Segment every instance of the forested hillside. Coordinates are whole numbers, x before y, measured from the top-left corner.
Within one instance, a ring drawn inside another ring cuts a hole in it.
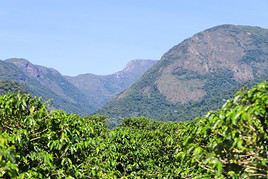
[[[260,82],[268,79],[268,30],[260,27],[232,25],[221,25],[206,30],[196,34],[175,46],[162,56],[161,60],[148,71],[145,74],[139,81],[135,83],[127,90],[122,93],[104,107],[104,108],[98,112],[114,118],[132,116],[145,116],[161,120],[188,120],[204,114],[209,110],[218,108],[239,89],[243,86],[252,87]]]
[[[0,97],[0,178],[131,178],[268,178],[268,83],[264,82],[249,90],[243,89],[236,93],[235,97],[227,101],[219,110],[207,113],[204,117],[186,122],[159,122],[144,118],[127,118],[120,126],[108,131],[105,117],[98,116],[80,117],[74,114],[67,114],[61,110],[49,111],[41,99],[25,94],[18,93],[5,95]]]

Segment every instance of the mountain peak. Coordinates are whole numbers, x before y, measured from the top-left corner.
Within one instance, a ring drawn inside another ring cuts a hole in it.
[[[89,97],[90,101],[92,101],[99,107],[101,107],[108,101],[113,97],[129,87],[147,71],[151,66],[158,61],[152,60],[140,60],[136,59],[129,62],[124,69],[118,72],[108,75],[104,75],[84,74],[73,77],[65,76],[69,81],[82,91]]]
[[[203,32],[215,31],[220,30],[225,30],[229,31],[227,30],[231,31],[235,30],[244,31],[251,31],[249,30],[253,31],[264,30],[268,30],[258,26],[254,26],[242,25],[226,24],[223,24],[221,25],[215,26],[207,29],[204,31]]]
[[[32,77],[40,77],[42,75],[40,70],[34,65],[29,61],[23,58],[11,58],[4,61],[7,61],[5,62],[11,63],[15,65],[20,69],[26,74],[27,74]]]
[[[129,61],[126,66],[122,71],[125,72],[133,72],[137,70],[139,70],[139,68],[148,68],[148,66],[152,66],[153,63],[154,65],[157,61],[158,60],[144,59],[135,59],[130,61]]]
[[[22,71],[30,76],[39,78],[49,73],[52,73],[56,75],[60,75],[60,73],[56,70],[52,68],[48,68],[43,66],[37,65],[32,64],[29,60],[22,58],[11,58],[4,61],[11,63],[15,65],[21,69]]]
[[[219,107],[222,103],[222,99],[229,98],[232,93],[237,90],[243,85],[251,85],[262,80],[267,80],[268,68],[268,30],[259,27],[235,25],[226,24],[207,29],[194,35],[175,46],[165,53],[159,62],[155,65],[136,83],[130,88],[121,94],[107,105],[99,112],[112,116],[110,117],[144,116],[161,119],[162,117],[167,119],[174,120],[178,118],[185,119],[191,119],[206,112],[206,109]]]
[[[7,59],[4,61],[15,64],[32,65],[32,64],[29,60],[22,58],[11,58]]]

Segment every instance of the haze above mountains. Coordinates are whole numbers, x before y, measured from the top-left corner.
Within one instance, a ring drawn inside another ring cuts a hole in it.
[[[60,108],[69,112],[73,112],[81,114],[90,114],[95,112],[109,116],[111,118],[122,118],[130,116],[145,116],[161,120],[181,120],[192,119],[218,107],[223,104],[226,99],[233,95],[234,91],[238,90],[243,86],[251,86],[261,81],[267,80],[268,76],[268,30],[258,27],[234,25],[221,25],[206,30],[196,34],[190,38],[185,40],[172,48],[168,52],[164,54],[160,61],[148,60],[135,60],[130,62],[125,69],[119,72],[105,76],[100,76],[92,74],[85,74],[72,77],[62,75],[56,70],[32,64],[28,61],[23,59],[9,59],[4,61],[0,61],[0,78],[3,80],[14,80],[20,82],[26,83],[29,90],[35,95],[53,99],[55,108]]]

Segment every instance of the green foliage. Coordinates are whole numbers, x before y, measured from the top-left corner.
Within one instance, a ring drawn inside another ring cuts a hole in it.
[[[4,94],[10,92],[26,92],[27,90],[27,88],[25,86],[14,81],[12,81],[0,80],[0,94]]]
[[[180,122],[161,122],[141,117],[125,119],[121,125],[111,130],[108,130],[105,118],[100,116],[79,117],[73,114],[69,115],[62,111],[49,111],[41,99],[24,94],[9,94],[0,97],[0,177],[5,178],[127,178],[268,178],[268,83],[264,82],[249,90],[244,89],[237,93],[233,99],[228,100],[220,110],[208,113],[204,118],[198,118],[192,121]]]
[[[95,149],[98,142],[106,132],[105,121],[103,117],[93,117],[81,118],[76,115],[69,115],[62,111],[55,111],[49,112],[45,104],[44,105],[41,98],[34,98],[26,94],[10,94],[0,97],[0,127],[1,135],[0,139],[1,145],[0,150],[5,152],[1,153],[3,160],[1,160],[1,168],[0,177],[4,177],[17,175],[22,178],[29,178],[66,177],[71,176],[80,178],[83,177],[84,169],[82,165],[87,157],[91,155]],[[13,156],[9,155],[10,152]]]
[[[196,119],[188,131],[183,135],[187,136],[182,146],[184,150],[177,153],[179,160],[181,158],[185,169],[191,171],[190,174],[199,175],[203,177],[207,176],[220,178],[231,177],[256,177],[263,178],[268,177],[268,152],[267,154],[268,148],[268,110],[267,106],[268,102],[268,83],[261,83],[256,87],[248,91],[244,90],[238,92],[234,98],[225,103],[225,104],[220,111],[208,113],[205,118]]]

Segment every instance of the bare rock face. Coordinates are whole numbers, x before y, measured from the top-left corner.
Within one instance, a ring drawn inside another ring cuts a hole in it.
[[[191,38],[184,41],[184,42],[170,50],[167,54],[164,55],[163,60],[167,59],[172,62],[161,70],[161,75],[157,82],[160,93],[167,97],[167,101],[178,103],[176,102],[186,103],[192,101],[198,101],[207,94],[202,88],[205,84],[205,80],[195,79],[184,80],[182,81],[177,78],[185,79],[184,75],[178,75],[175,73],[185,70],[198,74],[200,76],[215,72],[219,70],[228,70],[232,71],[234,79],[239,82],[249,81],[254,79],[252,66],[242,61],[241,60],[246,53],[252,42],[252,33],[245,31],[238,31],[236,26],[225,25],[223,26],[214,28],[195,35]]]
[[[178,117],[182,117],[182,119],[189,119],[204,113],[208,109],[212,109],[217,107],[222,104],[224,99],[228,98],[232,93],[243,85],[251,85],[261,80],[267,80],[268,72],[268,30],[257,27],[230,25],[221,25],[201,32],[186,40],[169,50],[153,68],[145,74],[143,78],[129,89],[120,95],[100,112],[114,117],[119,116],[123,117],[131,115],[144,115],[150,117],[161,119],[163,117],[173,120],[179,120]],[[129,105],[128,109],[124,108]]]

